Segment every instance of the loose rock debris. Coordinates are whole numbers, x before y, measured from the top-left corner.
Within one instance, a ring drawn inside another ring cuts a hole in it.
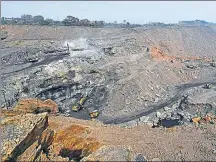
[[[11,124],[11,117],[31,114],[32,119],[43,112],[47,112],[50,119],[49,123],[53,130],[47,131],[40,129],[47,133],[37,136],[42,138],[30,144],[21,157],[16,154],[6,155],[10,160],[11,156],[20,160],[27,157],[36,161],[56,161],[83,160],[88,157],[97,159],[105,153],[111,156],[106,159],[131,160],[136,159],[131,155],[135,149],[137,153],[141,152],[137,159],[171,160],[175,161],[186,160],[215,160],[214,150],[211,139],[213,139],[214,135],[215,113],[216,106],[214,102],[216,97],[215,76],[215,62],[212,58],[215,54],[215,26],[201,26],[189,27],[181,26],[170,28],[154,28],[147,30],[140,28],[133,29],[87,28],[73,27],[75,28],[57,27],[54,33],[52,27],[29,26],[5,26],[1,46],[1,64],[3,68],[1,72],[2,84],[4,88],[4,98],[0,98],[4,118]],[[74,117],[80,125],[83,121],[77,119],[85,119],[90,130],[84,129],[74,137],[76,131],[81,130],[78,126],[70,125]],[[103,149],[99,149],[103,143],[128,146],[124,148],[115,148],[107,146]],[[11,134],[12,130],[19,133],[20,129],[8,124],[6,131]],[[193,130],[193,123],[204,126],[205,132],[199,129]],[[15,137],[13,142],[19,144],[22,139]],[[112,124],[101,128],[101,122],[105,122]],[[163,153],[162,145],[169,146],[167,151]],[[170,144],[160,137],[169,137]],[[195,138],[200,141],[199,145],[192,142]],[[160,128],[153,130],[146,125]],[[29,122],[32,129],[34,122]],[[91,139],[93,133],[98,135]],[[212,36],[210,40],[206,33]],[[119,124],[121,128],[112,125]],[[50,149],[49,154],[43,154]],[[133,147],[133,151],[126,148]],[[102,129],[103,135],[98,131]],[[151,139],[147,136],[149,131]],[[180,41],[184,35],[184,41]],[[31,151],[32,157],[28,156]]]

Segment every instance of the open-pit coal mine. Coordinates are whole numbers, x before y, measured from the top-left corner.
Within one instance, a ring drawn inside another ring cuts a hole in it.
[[[36,38],[33,34],[38,27],[30,26],[29,27],[7,26],[7,38],[3,40],[1,45],[2,83],[3,89],[2,108],[7,107],[11,108],[15,106],[20,99],[31,98],[37,98],[43,100],[50,99],[58,103],[59,113],[81,119],[91,119],[90,112],[98,112],[98,119],[107,124],[127,124],[132,123],[136,125],[142,123],[147,123],[158,124],[159,120],[170,118],[174,120],[182,116],[186,121],[196,114],[189,114],[190,105],[188,109],[181,108],[180,104],[184,95],[188,94],[190,98],[197,91],[197,93],[206,93],[211,90],[211,98],[215,95],[213,90],[202,88],[207,84],[214,84],[215,70],[213,59],[214,55],[213,49],[216,37],[212,39],[207,39],[208,35],[201,38],[206,32],[210,32],[214,37],[216,33],[214,26],[193,27],[167,28],[143,30],[142,28],[129,29],[125,28],[113,29],[107,28],[90,28],[88,34],[83,34],[84,28],[74,28],[73,31],[68,27],[55,27],[56,32],[48,37],[44,34],[45,30],[42,27]],[[184,33],[191,30],[191,34],[183,38],[178,38],[177,32]],[[184,42],[191,38],[195,41],[189,46]],[[204,104],[210,104],[214,110],[215,106],[207,102],[210,98],[206,97]],[[54,27],[47,27],[49,31],[54,30]],[[122,37],[118,37],[115,33],[120,33]],[[60,39],[59,32],[63,35]],[[15,30],[18,34],[12,34]],[[19,32],[25,34],[19,35]],[[195,106],[200,103],[194,103]]]
[[[39,115],[44,112],[56,115],[49,118],[51,124],[57,131],[62,127],[52,124],[57,121],[65,125],[75,120],[81,122],[99,122],[108,128],[101,128],[104,132],[103,137],[96,131],[101,140],[108,141],[109,137],[105,135],[107,129],[112,128],[111,132],[115,130],[129,128],[133,130],[128,134],[139,132],[137,127],[149,126],[156,132],[162,128],[173,129],[203,122],[209,122],[215,124],[216,106],[216,29],[215,24],[210,25],[192,26],[180,25],[176,26],[147,28],[143,27],[127,28],[102,28],[80,27],[50,26],[28,26],[4,25],[1,31],[7,34],[1,37],[1,83],[2,87],[0,99],[2,111],[9,111],[9,114],[25,112],[25,114],[32,113]],[[120,131],[122,139],[127,138],[124,131]],[[65,138],[69,138],[70,133],[66,133]],[[121,142],[114,139],[113,143]],[[203,159],[197,156],[198,160]],[[40,120],[35,117],[35,121]],[[171,139],[177,137],[173,135]],[[65,157],[69,156],[65,152]]]

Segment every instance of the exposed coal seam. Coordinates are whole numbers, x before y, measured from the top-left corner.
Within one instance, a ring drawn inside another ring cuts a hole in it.
[[[77,83],[71,83],[69,84],[64,84],[53,86],[50,88],[44,90],[37,94],[35,97],[37,97],[44,93],[46,93],[48,91],[54,91],[62,88],[63,89],[70,88],[74,86],[75,85],[77,85]]]
[[[32,39],[26,38],[22,38],[20,39],[12,39],[4,40],[4,42],[18,41],[22,40],[21,41],[23,40],[28,41],[36,40],[36,41],[40,40],[39,41],[41,40],[46,41],[56,41],[60,39],[50,38],[38,38],[40,39],[36,38]]]
[[[60,60],[69,55],[68,54],[67,52],[66,54],[56,55],[57,56],[52,56],[43,60],[42,61],[31,64],[29,67],[26,67],[21,69],[6,73],[1,73],[5,75],[6,74],[10,74],[16,72],[17,72],[28,69],[38,66],[48,64],[54,61]]]
[[[87,49],[82,48],[75,48],[73,49],[69,49],[72,51],[83,51]]]

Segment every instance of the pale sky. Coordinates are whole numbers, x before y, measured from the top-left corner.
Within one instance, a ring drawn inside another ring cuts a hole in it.
[[[68,15],[70,15],[82,19],[86,18],[90,20],[103,20],[107,22],[112,22],[116,21],[121,22],[125,19],[131,23],[137,23],[142,24],[150,22],[176,23],[183,20],[193,20],[197,19],[212,22],[216,22],[216,1],[198,1],[194,2],[180,1],[142,1],[81,1],[2,1],[1,4],[1,17],[19,17],[23,14],[40,15],[44,16],[46,18],[51,18],[55,20],[60,20],[64,19]]]

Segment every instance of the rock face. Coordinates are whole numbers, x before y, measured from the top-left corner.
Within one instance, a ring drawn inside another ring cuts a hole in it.
[[[49,127],[43,131],[40,136],[38,140],[37,140],[30,146],[19,156],[18,156],[17,160],[20,161],[30,160],[31,161],[41,161],[41,157],[42,158],[44,153],[48,151],[47,149],[51,144],[53,140],[54,132]]]
[[[2,146],[1,155],[2,161],[64,161],[79,160],[85,157],[94,152],[102,146],[96,139],[87,137],[90,132],[86,127],[77,125],[73,125],[68,128],[59,130],[55,132],[53,130],[53,125],[48,125],[48,112],[44,113],[34,114],[30,113],[24,114],[18,114],[14,112],[21,112],[19,111],[13,111],[13,113],[9,110],[8,114],[4,112],[3,119],[1,122],[1,140]]]
[[[121,147],[113,147],[106,146],[102,147],[95,152],[91,154],[87,157],[84,158],[80,161],[131,161],[131,153],[129,149]]]
[[[12,117],[4,118],[1,123],[2,124],[1,129],[2,133],[1,134],[2,145],[1,156],[3,161],[5,161],[16,160],[20,155],[24,153],[27,148],[33,144],[34,144],[43,149],[49,145],[52,137],[52,133],[51,132],[46,135],[41,136],[44,130],[47,128],[48,124],[48,118],[47,113],[42,113],[40,114],[35,115],[33,114],[19,115]],[[48,137],[47,140],[44,136]],[[38,143],[35,141],[39,141]]]
[[[35,113],[48,112],[54,114],[56,114],[58,111],[58,106],[55,102],[50,99],[48,99],[44,101],[43,101],[39,99],[22,99],[20,100],[19,100],[17,104],[13,109],[15,111],[20,111],[24,113]]]

